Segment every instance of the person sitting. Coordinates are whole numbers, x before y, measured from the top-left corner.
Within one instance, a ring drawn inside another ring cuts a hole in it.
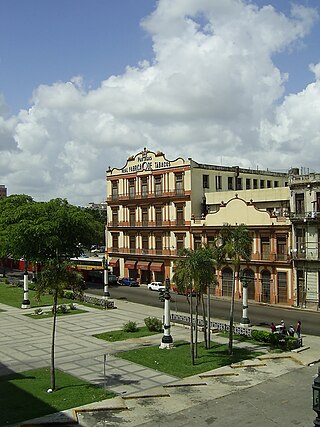
[[[295,332],[293,325],[290,325],[289,329],[288,330],[288,335],[293,337]]]

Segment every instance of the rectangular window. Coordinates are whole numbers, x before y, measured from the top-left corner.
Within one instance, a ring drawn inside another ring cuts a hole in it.
[[[320,194],[318,191],[316,194],[316,212],[320,212]]]
[[[176,224],[179,225],[184,225],[184,209],[183,205],[177,205],[176,208]]]
[[[304,200],[304,193],[297,193],[295,196],[295,202],[296,214],[300,214],[301,215],[305,213]]]
[[[253,189],[258,189],[258,180],[257,179],[253,179]]]
[[[143,253],[147,253],[149,248],[149,240],[148,235],[142,235],[142,251]]]
[[[277,260],[278,260],[282,261],[287,260],[287,237],[285,236],[277,236]]]
[[[161,226],[162,224],[162,207],[160,206],[155,208],[156,218],[156,224],[157,226]]]
[[[135,179],[129,179],[129,197],[130,199],[134,199],[135,197]]]
[[[155,181],[155,196],[158,197],[162,195],[162,175],[156,175],[154,179]]]
[[[130,226],[135,226],[136,224],[136,213],[135,209],[131,208],[129,211],[129,218]]]
[[[130,235],[129,238],[130,253],[135,253],[136,251],[136,236],[134,235]]]
[[[117,200],[118,198],[118,181],[112,181],[112,200]]]
[[[176,245],[177,251],[178,251],[184,248],[185,246],[184,239],[185,241],[185,235],[183,234],[176,234]]]
[[[202,245],[201,236],[194,236],[194,249],[198,249],[202,247]]]
[[[261,236],[261,259],[266,260],[270,259],[270,240],[269,236]]]
[[[235,189],[239,190],[242,190],[242,178],[238,177],[236,178],[237,188]]]
[[[260,180],[260,187],[261,189],[265,188],[265,181],[264,180]]]
[[[271,180],[267,180],[267,188],[271,188]]]
[[[233,190],[233,177],[228,177],[228,190]]]
[[[209,188],[209,175],[204,175],[202,176],[203,180],[203,188]]]
[[[112,250],[114,251],[118,251],[119,249],[119,237],[118,233],[112,233]]]
[[[148,209],[149,208],[146,207],[142,208],[142,226],[148,226]]]
[[[148,196],[148,179],[147,177],[143,177],[141,180],[141,194],[143,198],[149,197]]]
[[[215,180],[216,190],[221,190],[222,188],[222,177],[217,175],[216,177],[215,175]]]
[[[279,186],[279,181],[274,181],[274,188],[278,188]]]
[[[246,178],[246,188],[247,190],[251,188],[251,180],[248,178]]]
[[[285,272],[278,272],[277,276],[278,292],[278,303],[287,303],[287,273]]]
[[[306,253],[305,238],[305,229],[303,228],[297,228],[296,231],[296,246],[297,256],[301,258],[305,258]]]
[[[162,235],[155,235],[156,254],[159,255],[163,254],[162,253],[163,246],[162,241]]]
[[[176,195],[184,195],[183,182],[183,177],[182,173],[176,173],[175,176],[175,183]]]
[[[118,208],[113,208],[112,211],[112,226],[115,227],[119,225],[118,220]]]

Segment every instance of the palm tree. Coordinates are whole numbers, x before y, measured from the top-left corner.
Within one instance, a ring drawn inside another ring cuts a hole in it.
[[[203,293],[209,283],[215,282],[215,271],[214,273],[215,262],[211,248],[203,247],[195,250],[184,248],[179,253],[179,257],[175,264],[175,272],[173,279],[177,287],[178,292],[186,294],[189,302],[190,318],[190,345],[192,364],[195,362],[195,353],[194,340],[197,345],[197,332],[198,310],[199,299],[203,298]],[[193,299],[192,295],[195,290],[196,292],[197,301],[196,306],[196,323],[194,326],[193,317]],[[194,338],[194,327],[196,334],[196,341]],[[206,325],[207,321],[204,321],[204,325]],[[206,339],[206,332],[205,334],[205,341]]]
[[[225,257],[230,259],[234,267],[233,276],[232,292],[231,296],[230,313],[229,336],[229,354],[232,355],[233,351],[233,332],[234,310],[234,303],[235,285],[236,277],[239,277],[241,262],[241,260],[249,261],[251,256],[252,246],[252,237],[245,224],[243,224],[233,227],[227,224],[221,231],[222,245],[225,255]]]
[[[57,312],[58,298],[62,297],[65,289],[71,289],[78,295],[82,293],[83,277],[79,272],[69,269],[70,265],[66,262],[54,260],[48,262],[40,273],[40,276],[36,286],[36,295],[39,300],[43,294],[49,291],[53,297],[53,324],[52,329],[51,352],[51,362],[50,379],[52,392],[56,389],[55,375],[55,346],[56,326]]]

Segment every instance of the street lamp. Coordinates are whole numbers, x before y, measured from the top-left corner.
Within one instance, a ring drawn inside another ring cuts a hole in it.
[[[102,203],[103,208],[101,209],[106,212],[105,213],[105,254],[103,257],[103,273],[104,273],[103,277],[104,285],[103,297],[106,301],[110,296],[108,284],[108,262],[107,258],[108,250],[108,222],[107,205],[106,203]]]
[[[162,349],[171,349],[173,346],[173,339],[170,333],[170,301],[171,297],[170,292],[170,280],[168,277],[165,282],[165,290],[160,292],[160,296],[159,297],[161,301],[164,301],[164,323],[163,321],[164,334],[162,338],[161,344],[159,348]]]
[[[242,293],[242,317],[240,322],[240,326],[242,326],[246,327],[250,326],[250,321],[248,317],[248,282],[246,274],[246,271],[240,271],[240,275],[239,276],[240,280],[242,283],[243,292]]]
[[[30,308],[30,303],[28,291],[28,271],[27,269],[28,265],[28,261],[26,260],[24,260],[24,281],[23,279],[24,285],[24,293],[23,300],[21,306],[22,309],[25,309]]]
[[[314,426],[320,426],[320,369],[318,366],[318,373],[317,377],[315,377],[312,385],[313,393],[313,409],[317,414],[317,416],[314,421]]]

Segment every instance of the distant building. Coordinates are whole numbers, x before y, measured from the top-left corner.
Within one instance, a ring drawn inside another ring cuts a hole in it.
[[[106,234],[108,261],[117,277],[129,276],[146,283],[153,281],[163,281],[168,277],[172,279],[174,271],[174,262],[177,258],[179,250],[184,247],[194,249],[200,246],[213,244],[224,224],[237,225],[244,223],[252,233],[253,241],[251,260],[240,265],[248,279],[248,299],[271,304],[301,305],[301,300],[319,305],[319,287],[316,291],[315,278],[317,263],[313,262],[314,274],[310,297],[299,296],[300,288],[308,290],[302,280],[302,265],[310,271],[311,265],[296,257],[294,249],[301,244],[296,242],[301,231],[295,231],[295,224],[300,223],[293,207],[293,197],[296,183],[291,173],[282,173],[197,163],[190,158],[186,160],[179,158],[169,161],[162,152],[153,152],[146,149],[128,158],[123,168],[110,168],[107,172],[107,223]],[[232,289],[233,267],[230,262],[218,269],[215,295],[229,298]],[[242,298],[242,284],[236,279],[235,298]],[[320,226],[320,178],[319,174],[319,220]],[[312,206],[318,206],[314,199]],[[313,195],[318,193],[314,188]]]
[[[5,185],[0,185],[0,197],[6,197],[7,195],[7,187],[6,189]]]

